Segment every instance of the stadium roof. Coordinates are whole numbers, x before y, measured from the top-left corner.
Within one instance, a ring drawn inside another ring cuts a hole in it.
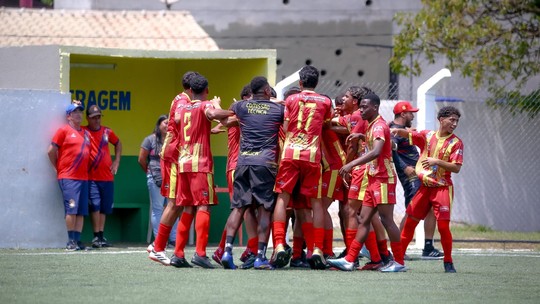
[[[219,49],[215,42],[198,24],[189,12],[185,11],[95,11],[71,10],[18,9],[0,8],[0,47],[26,46],[33,45],[59,45],[148,50],[174,50],[178,51],[215,50]]]

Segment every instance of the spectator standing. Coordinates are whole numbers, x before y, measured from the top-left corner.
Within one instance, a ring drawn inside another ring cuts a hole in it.
[[[88,199],[89,195],[88,180],[88,172],[90,157],[90,135],[88,131],[81,127],[84,108],[79,101],[73,101],[66,109],[67,124],[56,131],[50,144],[48,150],[48,156],[50,161],[57,173],[57,177],[60,189],[62,193],[65,215],[65,219],[68,236],[68,241],[65,250],[72,251],[86,249],[80,240],[80,236],[83,228],[84,216],[88,216]]]
[[[106,216],[112,213],[113,209],[114,193],[114,176],[117,172],[119,167],[122,150],[122,145],[118,137],[110,128],[101,125],[102,111],[97,105],[93,105],[86,109],[86,115],[88,124],[85,128],[89,133],[91,137],[91,144],[89,178],[89,205],[94,236],[92,240],[92,248],[109,247],[110,245],[104,235]],[[113,162],[109,149],[109,143],[115,147],[115,157]]]

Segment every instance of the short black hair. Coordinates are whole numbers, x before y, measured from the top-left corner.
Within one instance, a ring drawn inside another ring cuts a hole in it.
[[[442,117],[442,118],[449,117],[453,115],[457,115],[459,119],[461,116],[461,115],[460,111],[456,108],[452,106],[445,106],[438,111],[437,118],[438,119]]]
[[[314,88],[317,86],[319,77],[319,72],[315,67],[308,65],[302,68],[299,73],[300,79],[304,88]]]
[[[190,89],[190,83],[189,83],[191,78],[195,75],[200,74],[198,73],[193,71],[189,71],[185,73],[182,78],[182,85],[184,90],[186,90]]]
[[[199,74],[197,74],[192,76],[189,82],[189,85],[193,93],[198,94],[202,93],[208,86],[208,80],[203,76]]]
[[[352,97],[360,101],[361,100],[368,94],[375,93],[369,88],[364,86],[362,87],[356,86],[352,86],[348,88],[348,90],[351,94]]]
[[[240,95],[240,98],[243,99],[245,97],[250,97],[252,94],[251,88],[249,83],[242,88]]]
[[[299,87],[295,86],[292,86],[294,87],[291,87],[284,93],[284,97],[285,99],[291,95],[297,94],[301,92],[301,89]]]
[[[268,86],[269,86],[268,82],[266,78],[262,76],[257,76],[253,78],[250,83],[251,92],[254,94],[258,94],[263,93],[263,90]]]
[[[371,104],[376,105],[376,106],[380,105],[380,100],[379,96],[374,93],[370,93],[363,96],[362,100],[370,100]]]
[[[346,95],[343,93],[338,94],[334,99],[334,102],[335,106],[342,105],[343,103],[343,97]]]

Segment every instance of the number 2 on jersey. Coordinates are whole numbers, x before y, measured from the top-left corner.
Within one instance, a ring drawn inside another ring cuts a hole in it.
[[[183,129],[184,140],[185,142],[189,142],[190,138],[189,134],[188,136],[188,131],[191,126],[191,112],[185,112],[183,117],[183,121],[185,125]]]
[[[307,131],[309,128],[314,116],[317,104],[313,103],[308,103],[300,102],[299,107],[298,119],[297,124],[297,129]],[[304,121],[304,108],[308,108],[309,112],[307,117]],[[304,127],[301,125],[305,123]]]

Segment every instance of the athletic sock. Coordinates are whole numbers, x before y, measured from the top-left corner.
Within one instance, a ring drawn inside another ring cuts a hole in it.
[[[98,238],[99,240],[99,232],[93,232],[93,234],[94,238]]]
[[[348,252],[348,248],[350,248],[352,242],[355,238],[357,231],[358,230],[350,229],[346,229],[345,232],[345,245]]]
[[[102,240],[104,239],[104,232],[103,231],[99,231],[98,234],[99,239]]]
[[[196,253],[202,257],[206,256],[206,249],[208,242],[209,229],[210,221],[210,212],[206,211],[199,210],[196,214],[195,230],[196,232]]]
[[[359,243],[356,239],[353,239],[349,248],[348,251],[347,255],[345,256],[345,260],[351,263],[356,261],[358,257],[358,255],[363,245],[360,241]]]
[[[232,254],[232,252],[234,241],[235,236],[226,236],[225,251],[225,252],[229,252],[227,253]]]
[[[178,257],[185,257],[184,249],[188,241],[189,236],[189,232],[193,218],[194,218],[193,214],[183,212],[177,226],[177,237],[174,254]]]
[[[67,231],[68,233],[68,241],[75,241],[75,234],[74,236],[75,231]]]
[[[274,242],[274,246],[281,245],[279,244],[285,245],[285,231],[286,223],[284,222],[278,221],[274,221],[272,225],[273,227]]]
[[[222,236],[218,245],[218,248],[224,249],[225,248],[225,244],[227,236],[227,229],[225,228],[222,233]]]
[[[452,235],[450,229],[450,221],[442,220],[438,221],[437,222],[438,230],[440,234],[441,240],[441,244],[443,249],[444,255],[443,261],[446,262],[453,262],[452,255],[452,248],[453,244]]]
[[[389,254],[388,248],[387,239],[382,239],[384,240],[376,240],[379,253],[386,256],[389,256],[390,252]]]
[[[333,247],[333,229],[325,229],[324,240],[323,250],[324,254],[330,256],[334,256]]]
[[[433,239],[426,239],[425,241],[424,250],[427,251],[433,251],[434,248],[433,243]]]
[[[365,245],[367,249],[370,253],[370,258],[372,262],[379,262],[382,260],[380,254],[378,246],[378,242],[376,238],[376,234],[373,230],[368,233],[367,239],[366,237]]]
[[[414,220],[409,217],[407,217],[403,229],[401,233],[401,240],[402,248],[404,252],[406,251],[409,244],[414,236],[415,229],[418,224],[418,222]]]
[[[80,240],[81,232],[77,231],[74,231],[73,236],[74,236],[74,240],[77,244]]]
[[[314,246],[314,230],[313,223],[311,222],[306,222],[301,225],[301,229],[303,234],[306,247],[309,252],[313,252]],[[299,247],[303,248],[303,244]]]
[[[391,247],[394,255],[394,260],[398,263],[402,265],[405,265],[404,260],[404,253],[403,249],[402,244],[401,242],[390,242]]]
[[[266,259],[267,242],[258,242],[257,257],[262,259]]]
[[[166,225],[162,223],[161,222],[158,228],[158,232],[155,240],[154,241],[154,251],[158,252],[163,251],[164,251],[168,241],[169,236],[173,226]],[[178,226],[177,229],[178,231]]]
[[[297,259],[301,258],[303,248],[302,250],[304,239],[301,237],[293,237],[293,253],[292,257],[293,259]]]
[[[256,253],[258,250],[258,237],[255,237],[248,239],[247,246],[246,246],[252,253]]]

